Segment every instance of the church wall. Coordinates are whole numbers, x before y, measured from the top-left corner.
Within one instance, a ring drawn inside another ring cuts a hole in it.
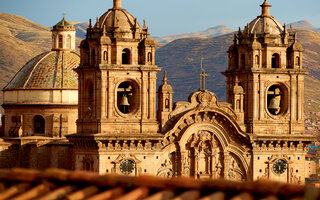
[[[306,160],[306,169],[305,173],[306,175],[304,176],[309,177],[314,174],[317,174],[316,169],[317,171],[317,167],[316,160]]]
[[[29,136],[34,135],[34,118],[37,114],[45,118],[45,136],[62,136],[68,134],[72,134],[76,132],[76,121],[78,116],[77,113],[78,111],[77,106],[63,107],[44,107],[22,106],[17,106],[13,107],[6,107],[6,111],[5,116],[6,117],[5,124],[5,136]],[[18,116],[22,121],[18,123],[12,119]],[[12,131],[16,129],[20,131]]]
[[[111,152],[99,152],[98,154],[93,152],[88,151],[86,152],[77,152],[76,159],[75,169],[80,170],[87,170],[84,165],[84,160],[89,160],[89,162],[92,162],[92,166],[90,167],[90,171],[94,171],[100,174],[108,174],[113,173],[124,174],[121,172],[120,165],[124,160],[132,160],[135,164],[133,172],[127,175],[137,176],[135,175],[157,175],[164,161],[163,156],[167,153],[161,152],[150,152],[146,151],[138,152],[131,151]]]
[[[11,168],[15,167],[36,169],[55,168],[67,169],[71,170],[74,169],[74,165],[73,150],[71,143],[61,142],[56,142],[52,145],[50,141],[40,140],[33,142],[28,142],[27,144],[23,144],[24,141],[13,140],[13,141],[5,143],[0,143],[0,168]],[[30,141],[36,140],[35,138]]]
[[[77,104],[78,102],[78,91],[76,90],[14,90],[10,91],[4,91],[4,104],[29,103],[35,104],[40,103],[48,103],[53,104],[58,103],[73,104]]]
[[[297,150],[293,152],[292,150],[280,150],[274,151],[270,150],[264,151],[254,151],[253,156],[253,180],[266,179],[297,184],[305,183],[306,173],[307,169],[305,159],[306,152]],[[285,171],[281,174],[274,171],[274,162],[280,159],[284,160],[287,163]]]
[[[19,167],[19,147],[18,145],[14,145],[10,143],[6,142],[0,142],[0,168],[10,168]]]

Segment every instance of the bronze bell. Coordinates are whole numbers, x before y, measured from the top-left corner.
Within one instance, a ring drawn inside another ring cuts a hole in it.
[[[123,95],[122,99],[121,100],[120,106],[130,106],[128,99],[126,95]]]
[[[281,92],[279,88],[276,88],[274,91],[274,95],[270,101],[270,103],[268,107],[268,109],[271,109],[276,111],[280,110],[281,94]]]
[[[270,101],[270,105],[269,103],[268,109],[278,110],[280,109],[280,105],[281,97],[280,95],[276,95],[278,96],[274,96]]]

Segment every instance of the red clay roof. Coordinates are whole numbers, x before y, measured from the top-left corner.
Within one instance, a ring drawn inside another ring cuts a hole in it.
[[[295,185],[273,182],[262,182],[240,183],[223,180],[199,180],[188,178],[183,178],[165,179],[157,177],[147,176],[134,177],[130,176],[110,175],[106,175],[102,176],[95,173],[78,171],[68,171],[57,169],[49,169],[44,171],[40,171],[25,169],[12,169],[10,170],[0,170],[0,199],[15,199],[19,200],[30,199],[44,200],[49,199],[87,199],[91,200],[114,199],[124,200],[139,199],[155,200],[162,199],[193,200],[200,199],[204,200],[215,199],[230,199],[234,200],[267,199],[320,199],[320,190],[311,186]]]

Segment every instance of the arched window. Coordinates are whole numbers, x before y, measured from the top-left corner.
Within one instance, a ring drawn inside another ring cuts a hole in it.
[[[87,104],[85,112],[86,116],[91,116],[93,111],[94,101],[94,91],[93,84],[91,80],[87,80],[86,83],[86,99],[87,103],[85,104]]]
[[[63,36],[61,35],[59,35],[58,40],[58,48],[63,48]]]
[[[105,62],[106,61],[108,60],[108,52],[106,51],[104,51],[103,57]]]
[[[45,120],[42,116],[38,115],[37,114],[34,118],[34,133],[37,134],[44,134],[45,132]]]
[[[258,67],[260,66],[260,59],[259,55],[256,55],[255,58],[255,62]]]
[[[152,62],[152,53],[150,51],[148,54],[148,62]]]
[[[169,108],[169,99],[166,99],[165,102],[165,108]]]
[[[68,35],[67,37],[66,44],[66,48],[72,49],[71,48],[71,35]]]
[[[122,52],[122,64],[131,64],[130,61],[131,57],[130,59],[130,50],[128,49],[124,49]]]
[[[244,68],[245,68],[246,60],[245,54],[242,54],[241,57],[241,67]]]
[[[240,102],[239,98],[236,102],[236,110],[239,111],[240,111]]]
[[[279,63],[280,58],[279,54],[276,53],[272,55],[272,68],[280,68],[280,61]]]
[[[92,50],[91,53],[91,57],[90,64],[93,65],[95,64],[95,56],[96,58],[95,50]]]
[[[296,66],[300,66],[300,57],[298,55],[296,58]]]

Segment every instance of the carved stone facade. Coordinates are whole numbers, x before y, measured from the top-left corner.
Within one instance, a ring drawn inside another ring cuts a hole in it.
[[[234,43],[229,49],[229,63],[227,71],[223,73],[227,79],[227,99],[228,103],[232,104],[234,109],[239,115],[243,115],[244,123],[244,130],[250,137],[250,142],[252,145],[252,173],[253,179],[265,178],[294,183],[300,183],[304,181],[306,147],[312,139],[304,134],[304,121],[303,117],[304,95],[304,78],[308,73],[302,66],[302,55],[303,49],[301,45],[298,41],[297,34],[294,34],[291,26],[288,32],[287,25],[281,25],[269,12],[270,4],[265,0],[262,6],[262,14],[245,26],[244,30],[239,29],[238,33],[234,36]]]
[[[86,37],[81,43],[81,62],[76,71],[79,77],[77,134],[67,135],[66,144],[70,145],[72,162],[68,168],[92,171],[102,174],[115,173],[135,176],[143,174],[149,174],[165,177],[184,176],[198,178],[222,178],[238,181],[248,181],[260,179],[269,179],[294,183],[304,183],[306,176],[305,154],[307,145],[315,139],[304,134],[303,112],[304,86],[304,78],[307,73],[302,67],[302,48],[294,34],[269,14],[269,3],[265,0],[262,6],[262,14],[235,35],[234,43],[229,49],[229,65],[225,75],[227,79],[227,102],[219,102],[215,94],[204,89],[206,73],[203,72],[203,88],[191,94],[187,102],[177,102],[173,105],[172,101],[173,89],[169,84],[165,73],[162,84],[158,89],[158,110],[156,114],[156,86],[157,72],[162,70],[155,65],[155,43],[149,36],[149,30],[144,23],[142,28],[136,19],[121,6],[121,0],[114,0],[114,7],[98,18],[95,25],[89,24]],[[8,143],[3,143],[8,150]],[[16,117],[17,125],[20,118]]]

